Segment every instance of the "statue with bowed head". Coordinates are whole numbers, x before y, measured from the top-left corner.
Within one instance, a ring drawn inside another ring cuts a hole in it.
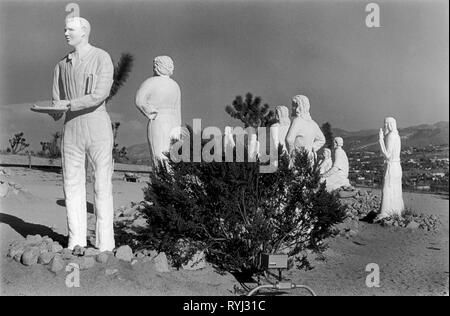
[[[400,161],[401,141],[397,128],[396,120],[392,117],[386,117],[384,123],[384,128],[379,130],[379,141],[381,152],[385,159],[384,165],[385,167],[382,194],[382,201],[380,213],[377,218],[378,219],[395,215],[401,216],[404,206],[402,195],[402,170]]]
[[[349,169],[349,164],[347,156],[343,148],[343,139],[340,137],[335,137],[333,142],[334,150],[334,160],[333,165],[330,170],[324,173],[321,179],[326,182],[326,188],[328,192],[336,190],[343,187],[351,187],[350,183],[348,179]]]
[[[322,175],[324,174],[331,169],[333,164],[331,156],[331,151],[329,148],[325,148],[323,151],[322,156],[322,160],[320,161],[319,168],[320,174]]]
[[[153,76],[144,81],[139,88],[136,94],[135,102],[136,106],[143,115],[148,118],[148,141],[150,150],[150,154],[153,168],[157,168],[159,160],[166,161],[167,157],[163,154],[169,151],[172,138],[179,138],[180,134],[181,120],[181,91],[178,83],[169,77],[173,74],[174,66],[172,59],[168,56],[159,56],[154,59],[153,66]]]
[[[299,150],[303,149],[307,151],[312,165],[315,162],[316,154],[326,141],[324,136],[319,126],[311,117],[309,112],[310,108],[309,99],[303,95],[297,95],[292,100],[292,104],[293,118],[285,140],[286,140],[287,149],[291,157],[295,150]]]
[[[282,145],[283,150],[287,150],[286,147],[286,136],[290,127],[289,109],[285,106],[277,106],[275,112],[276,118],[278,122],[270,126],[270,133],[274,147],[277,151],[279,145]]]

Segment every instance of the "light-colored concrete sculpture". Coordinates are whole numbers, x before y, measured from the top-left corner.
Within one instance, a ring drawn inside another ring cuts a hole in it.
[[[322,160],[320,161],[319,168],[320,175],[322,175],[324,174],[331,169],[333,164],[331,156],[331,151],[329,148],[325,148],[322,154],[323,156]]]
[[[334,137],[334,159],[332,168],[324,174],[322,178],[326,183],[326,188],[328,192],[336,190],[343,187],[351,187],[350,183],[348,179],[349,169],[349,164],[347,156],[345,152],[342,147],[343,145],[343,139],[340,137]]]
[[[163,154],[170,151],[171,139],[180,137],[181,119],[181,91],[177,82],[169,77],[173,74],[174,66],[172,59],[168,56],[159,56],[154,59],[153,66],[154,75],[143,82],[136,93],[135,104],[142,114],[149,119],[148,126],[148,139],[152,164],[153,169],[158,167],[158,160],[166,161],[167,157]]]
[[[400,158],[401,146],[401,140],[397,128],[396,120],[391,117],[387,117],[384,122],[384,129],[380,129],[379,136],[379,142],[382,153],[385,159],[385,170],[383,184],[381,210],[378,219],[395,215],[401,216],[404,206],[402,194],[402,171]]]
[[[297,95],[292,100],[292,106],[293,118],[288,132],[286,138],[287,151],[292,155],[294,151],[304,149],[309,153],[311,163],[314,163],[316,158],[316,154],[326,141],[324,136],[319,126],[311,117],[309,112],[310,106],[309,99],[303,95]]]
[[[233,137],[233,131],[232,127],[228,126],[226,126],[224,130],[224,134],[223,145],[225,151],[227,150],[231,150],[236,146],[235,141]]]
[[[278,150],[279,145],[282,145],[283,149],[287,151],[286,144],[286,137],[290,127],[289,109],[285,106],[277,106],[275,111],[276,119],[279,121],[270,127],[270,136],[271,134],[273,144],[275,149]]]
[[[85,164],[86,154],[93,167],[95,176],[94,191],[94,203],[97,217],[96,226],[96,239],[95,246],[102,251],[112,251],[115,247],[113,225],[113,219],[114,215],[112,189],[113,159],[112,161],[113,137],[110,118],[105,107],[105,100],[109,95],[113,80],[114,67],[109,54],[103,50],[89,44],[90,23],[82,17],[74,17],[66,20],[65,32],[66,40],[75,50],[62,59],[55,67],[53,85],[53,105],[57,107],[68,107],[66,114],[61,147],[65,201],[67,210],[69,235],[68,248],[72,249],[77,245],[84,247],[87,243],[87,225]],[[61,118],[62,114],[52,114],[55,120]]]

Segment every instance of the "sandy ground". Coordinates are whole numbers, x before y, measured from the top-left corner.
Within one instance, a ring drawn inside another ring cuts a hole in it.
[[[0,295],[228,295],[234,295],[234,286],[239,284],[231,274],[220,275],[211,267],[198,271],[174,271],[167,273],[157,273],[151,265],[143,263],[132,264],[111,260],[106,266],[98,264],[93,269],[81,271],[80,288],[68,288],[65,282],[68,272],[52,273],[44,266],[25,267],[6,257],[8,246],[12,241],[23,238],[30,234],[47,235],[55,239],[67,234],[61,175],[55,172],[21,168],[6,168],[11,174],[8,180],[22,185],[27,191],[0,199]],[[309,271],[290,270],[285,275],[296,283],[308,285],[319,295],[449,295],[449,197],[420,194],[404,193],[404,199],[407,206],[418,212],[437,215],[443,224],[439,232],[431,232],[390,227],[386,228],[373,224],[360,223],[359,234],[352,238],[338,237],[329,241],[329,249],[321,256],[311,255],[313,269]],[[144,183],[125,183],[120,173],[114,175],[114,204],[116,208],[142,200]],[[366,287],[366,266],[370,263],[376,263],[380,270],[380,287]],[[92,212],[92,184],[88,184],[88,212]],[[105,268],[117,268],[120,272],[110,277],[105,274]],[[304,290],[294,290],[282,295],[308,295]]]

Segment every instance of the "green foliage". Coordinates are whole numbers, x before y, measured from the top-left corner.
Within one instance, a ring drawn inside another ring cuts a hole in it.
[[[119,144],[116,141],[118,133],[118,130],[120,126],[120,122],[113,122],[115,123],[111,123],[111,125],[113,132],[113,140],[114,138],[113,146],[113,150],[112,155],[113,153],[113,159],[117,162],[127,162],[128,160],[126,147],[124,147],[120,148]]]
[[[16,134],[11,138],[9,140],[10,147],[7,148],[7,152],[13,154],[17,154],[24,150],[26,148],[30,146],[28,145],[30,144],[26,143],[26,139],[23,137],[24,133],[22,132],[20,132]]]
[[[322,125],[321,129],[325,137],[326,141],[324,148],[327,148],[332,149],[333,147],[333,136],[331,124],[328,122],[327,122]]]
[[[277,122],[273,111],[269,109],[271,107],[267,104],[263,105],[260,97],[253,98],[253,95],[250,93],[246,93],[245,99],[241,96],[237,96],[231,105],[226,106],[225,110],[230,116],[243,122],[244,124],[244,128],[251,127],[255,128],[260,127],[268,127]]]
[[[124,84],[128,78],[130,73],[132,69],[134,57],[128,53],[123,53],[120,58],[118,64],[114,68],[113,83],[111,89],[110,94],[106,100],[106,104],[116,95],[118,91]]]
[[[208,260],[221,270],[250,274],[258,273],[260,268],[258,263],[261,253],[287,253],[292,257],[306,249],[320,247],[324,239],[331,235],[332,225],[343,220],[345,214],[336,197],[326,192],[324,185],[319,182],[320,178],[315,166],[310,166],[307,153],[303,152],[295,156],[292,169],[289,169],[289,158],[279,147],[279,167],[275,173],[259,173],[260,162],[198,162],[182,162],[176,163],[169,159],[168,164],[161,164],[151,176],[148,187],[144,189],[144,199],[154,204],[143,209],[150,227],[139,235],[140,244],[135,246],[158,249],[167,253],[174,264],[179,266],[190,258],[180,247],[180,239],[191,244],[191,250],[205,250]]]

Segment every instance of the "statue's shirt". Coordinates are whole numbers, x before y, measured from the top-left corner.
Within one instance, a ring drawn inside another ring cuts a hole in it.
[[[95,111],[105,111],[105,99],[109,96],[111,87],[113,82],[114,66],[108,53],[99,48],[90,45],[79,59],[74,51],[64,57],[56,66],[54,71],[53,92],[53,100],[69,100],[71,109],[66,113],[66,122],[75,117],[87,113]]]

